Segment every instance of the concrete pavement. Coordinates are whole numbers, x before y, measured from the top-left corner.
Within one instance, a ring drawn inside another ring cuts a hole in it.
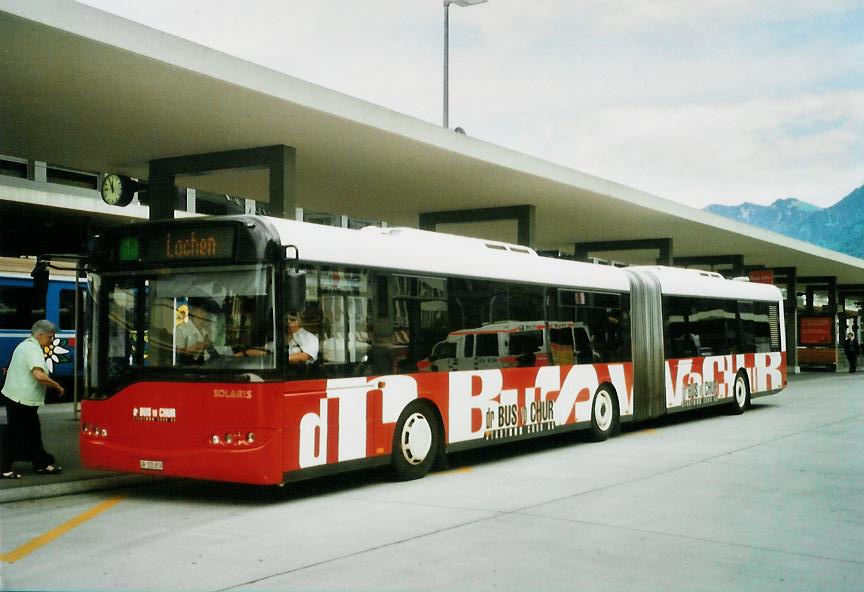
[[[43,406],[39,411],[45,448],[55,456],[57,464],[63,467],[63,472],[58,475],[37,475],[29,462],[16,462],[14,470],[24,476],[19,480],[0,480],[0,503],[42,498],[104,489],[128,486],[151,482],[158,478],[139,475],[123,475],[109,472],[85,469],[82,465],[78,445],[79,420],[74,418],[72,403],[57,403]],[[6,407],[0,407],[0,416],[4,429],[6,422]]]
[[[290,484],[283,489],[176,479],[154,485],[0,504],[4,561],[1,568],[4,590],[257,590],[479,590],[730,590],[864,590],[864,518],[861,501],[864,478],[864,374],[811,372],[797,376],[783,393],[755,401],[752,409],[738,417],[717,409],[670,416],[645,425],[625,428],[620,436],[596,445],[584,434],[569,434],[451,455],[449,470],[437,471],[420,480],[392,484],[383,471],[363,471]],[[33,545],[60,531],[64,532],[36,549]],[[68,532],[58,527],[86,517]]]

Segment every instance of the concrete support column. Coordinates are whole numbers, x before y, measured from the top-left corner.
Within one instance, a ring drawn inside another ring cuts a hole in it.
[[[186,212],[195,212],[197,204],[197,193],[196,189],[192,188],[186,188]]]
[[[151,220],[173,218],[176,197],[175,184],[176,176],[232,169],[255,168],[267,168],[269,172],[269,206],[272,215],[289,219],[294,217],[296,204],[296,148],[283,145],[183,156],[151,160],[149,170],[149,200]]]
[[[44,183],[47,182],[47,163],[40,161],[30,161],[28,164],[28,175],[31,180]]]
[[[836,276],[801,276],[796,279],[798,283],[806,286],[805,292],[807,300],[806,309],[810,312],[814,312],[814,294],[818,291],[827,291],[828,299],[828,313],[832,314],[836,314],[837,310],[837,297],[838,293],[837,280]]]
[[[673,245],[672,238],[655,238],[653,239],[642,239],[609,241],[579,242],[575,243],[574,257],[576,260],[587,261],[591,252],[618,251],[626,251],[652,249],[658,250],[657,265],[673,266]]]
[[[821,357],[817,360],[810,360],[810,364],[825,365],[833,365],[836,370],[838,340],[836,323],[838,310],[837,303],[838,292],[836,276],[798,276],[797,283],[804,286],[806,301],[804,315],[818,317],[830,317],[830,335],[831,343],[828,348],[834,350],[834,359],[823,361]],[[828,298],[827,311],[815,310],[815,295],[816,291],[826,291]],[[811,357],[815,354],[823,355],[826,348],[817,346],[809,350],[803,349],[798,363],[808,363],[805,354]]]
[[[507,220],[515,220],[517,224],[517,241],[519,245],[533,248],[535,244],[535,206],[531,205],[516,206],[432,212],[419,214],[419,229],[435,231],[438,224],[459,223],[468,223]]]
[[[175,176],[167,171],[155,166],[151,160],[150,166],[147,196],[149,203],[149,220],[172,219],[174,216],[174,208],[176,191],[175,182]]]

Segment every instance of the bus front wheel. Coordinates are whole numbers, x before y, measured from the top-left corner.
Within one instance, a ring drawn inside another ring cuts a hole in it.
[[[618,432],[620,419],[617,402],[617,397],[613,389],[607,385],[603,385],[596,391],[592,405],[591,422],[591,436],[594,441],[603,441]]]
[[[439,446],[439,430],[437,416],[428,403],[418,402],[410,405],[404,410],[396,426],[392,446],[392,468],[397,480],[403,481],[421,478],[428,472],[434,463]]]
[[[744,372],[739,372],[736,376],[733,388],[733,400],[731,410],[734,415],[742,414],[749,405],[750,401],[750,396],[746,378]]]

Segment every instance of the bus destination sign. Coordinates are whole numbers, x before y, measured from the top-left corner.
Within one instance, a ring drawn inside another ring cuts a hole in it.
[[[228,259],[234,256],[236,229],[230,226],[221,226],[217,227],[200,227],[188,229],[173,228],[138,237],[122,237],[119,255],[120,261],[157,262],[175,262],[205,260]]]
[[[162,251],[164,260],[210,259],[231,257],[233,253],[234,239],[234,229],[229,227],[220,227],[216,228],[192,230],[183,232],[165,232],[164,247]]]

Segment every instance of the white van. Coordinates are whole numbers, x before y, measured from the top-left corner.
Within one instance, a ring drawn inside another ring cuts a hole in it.
[[[556,365],[570,365],[578,363],[592,363],[598,359],[591,345],[589,333],[583,324],[570,322],[551,322],[547,325],[542,322],[503,321],[484,325],[478,328],[458,330],[450,333],[446,340],[436,343],[427,359],[418,363],[419,370],[428,372]]]

